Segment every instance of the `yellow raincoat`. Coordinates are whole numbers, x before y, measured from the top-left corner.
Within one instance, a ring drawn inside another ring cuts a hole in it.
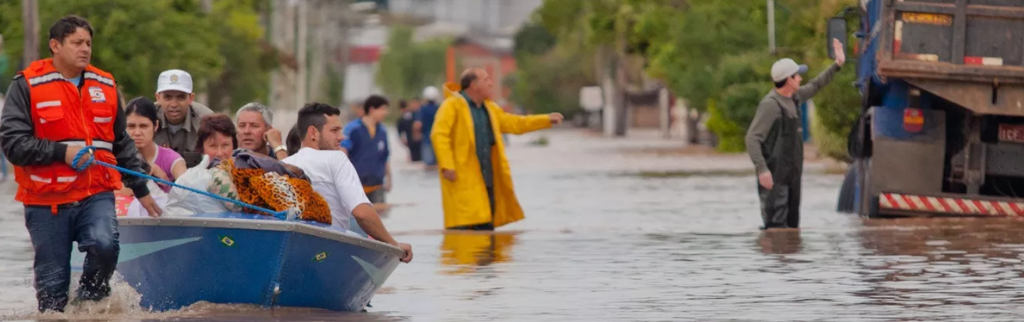
[[[446,99],[440,106],[435,118],[430,137],[437,160],[442,191],[442,200],[445,216],[445,228],[491,223],[492,219],[488,195],[475,150],[475,138],[473,124],[468,102],[447,84],[444,92]],[[496,139],[491,155],[494,172],[494,194],[495,202],[493,224],[495,228],[524,219],[524,214],[515,195],[509,165],[504,149],[504,142],[500,138],[501,133],[522,134],[550,127],[551,123],[548,115],[519,116],[507,113],[489,99],[485,103]],[[453,182],[443,178],[442,169],[454,169],[457,173],[457,180]]]

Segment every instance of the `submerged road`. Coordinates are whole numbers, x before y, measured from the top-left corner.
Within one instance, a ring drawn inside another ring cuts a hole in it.
[[[802,232],[763,233],[756,228],[760,225],[753,173],[747,156],[700,153],[643,133],[624,139],[602,138],[586,131],[564,129],[511,137],[509,156],[519,197],[526,212],[526,220],[501,228],[496,234],[443,233],[438,176],[406,161],[406,151],[394,151],[395,188],[387,198],[394,205],[384,222],[400,241],[411,243],[417,253],[413,263],[399,266],[374,299],[368,313],[339,313],[300,309],[264,310],[247,306],[199,304],[177,312],[149,313],[137,306],[138,297],[123,283],[117,285],[114,298],[99,306],[71,308],[70,314],[35,316],[35,301],[31,281],[32,254],[20,205],[13,201],[13,183],[0,184],[0,313],[4,320],[71,319],[209,321],[671,321],[1024,321],[1024,283],[1021,260],[1024,256],[1024,221],[1009,219],[866,220],[833,211],[842,176],[822,174],[821,164],[808,164],[804,182]],[[542,134],[551,141],[546,147],[528,144]]]

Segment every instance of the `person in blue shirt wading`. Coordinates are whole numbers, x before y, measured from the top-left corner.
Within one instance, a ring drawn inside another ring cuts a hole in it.
[[[436,155],[432,146],[431,135],[435,117],[437,112],[440,107],[439,103],[441,100],[441,92],[435,87],[429,86],[424,89],[422,95],[424,101],[415,115],[415,120],[412,131],[421,133],[422,141],[420,142],[421,152],[421,158],[428,170],[436,168],[437,164]]]
[[[375,94],[366,99],[364,106],[364,116],[347,124],[343,131],[345,138],[341,144],[341,149],[345,151],[356,170],[367,197],[372,204],[385,203],[385,192],[391,191],[391,183],[390,168],[388,160],[390,151],[385,127],[382,122],[388,113],[388,100]]]

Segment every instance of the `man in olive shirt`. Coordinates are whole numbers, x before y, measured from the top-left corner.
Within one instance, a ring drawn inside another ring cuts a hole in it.
[[[834,38],[835,63],[805,85],[801,87],[802,75],[807,71],[807,65],[797,65],[792,59],[786,58],[778,61],[772,66],[771,74],[776,88],[764,97],[758,107],[745,139],[747,151],[756,169],[762,216],[764,223],[763,229],[784,228],[799,228],[799,211],[803,162],[803,148],[801,122],[798,107],[830,82],[835,74],[845,62],[845,56],[840,42]]]
[[[201,161],[202,154],[197,152],[198,130],[203,116],[214,113],[207,107],[194,101],[193,84],[191,75],[183,70],[173,69],[162,72],[158,78],[156,97],[156,102],[159,107],[158,117],[161,123],[154,136],[154,142],[160,146],[170,148],[182,155],[188,167],[193,167]]]

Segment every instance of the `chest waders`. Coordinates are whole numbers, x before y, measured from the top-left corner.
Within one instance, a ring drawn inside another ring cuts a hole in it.
[[[801,186],[803,159],[803,147],[800,130],[800,114],[798,109],[795,117],[790,117],[786,112],[781,101],[775,98],[781,110],[781,116],[778,120],[779,126],[775,141],[769,148],[766,162],[773,179],[773,188],[769,190],[757,183],[761,206],[761,213],[764,224],[764,229],[773,228],[799,228]],[[794,100],[797,106],[801,105]]]

